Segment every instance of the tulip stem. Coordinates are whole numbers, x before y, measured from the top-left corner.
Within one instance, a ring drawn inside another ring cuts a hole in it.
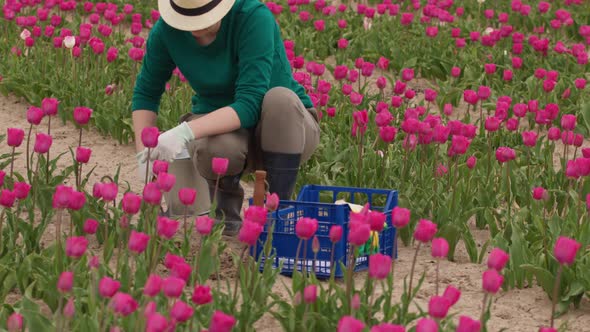
[[[144,185],[147,185],[148,181],[149,172],[150,156],[151,152],[151,148],[148,148],[147,152],[147,156],[146,167],[145,181]]]
[[[12,178],[13,174],[14,163],[15,153],[15,148],[13,145],[12,150],[11,159],[10,174],[10,178]]]
[[[439,271],[440,259],[437,259],[436,262],[436,273],[435,286],[435,290],[437,297],[439,294]]]
[[[204,239],[203,235],[199,237],[197,233],[198,242],[197,249],[195,256],[194,269],[195,278],[194,283],[195,287],[198,283],[199,282],[198,277],[198,263],[202,246],[202,242]]]
[[[301,247],[302,241],[302,239],[299,239],[299,243],[296,251],[296,255],[294,263],[293,273],[295,273],[297,269],[298,264],[298,260]]]
[[[308,274],[308,259],[307,254],[308,240],[304,240],[303,256],[303,260],[302,271],[304,275],[304,280],[303,278],[304,283],[304,287],[306,285],[306,281]]]
[[[33,125],[32,123],[29,128],[27,140],[26,153],[26,160],[27,176],[30,176],[30,166],[31,168],[30,161],[30,141]]]
[[[553,328],[554,326],[554,320],[555,310],[557,302],[557,299],[559,295],[559,288],[563,269],[563,265],[560,264],[555,281],[553,292],[552,301],[552,309],[550,321],[550,327]]]
[[[188,233],[187,226],[187,222],[188,206],[185,206],[184,211],[183,221],[184,227],[184,234],[185,242],[187,239],[187,231]]]
[[[486,310],[488,297],[489,297],[489,293],[486,292],[484,295],[484,297],[482,303],[482,311],[480,317],[480,323],[484,326],[485,326],[484,322],[484,318]]]
[[[354,288],[353,279],[353,272],[355,268],[356,255],[355,254],[356,250],[356,246],[352,244],[350,248],[351,252],[349,256],[348,268],[347,266],[348,277],[346,281],[346,296],[349,302],[350,314],[352,314],[352,296]]]
[[[237,265],[237,268],[235,281],[234,288],[233,303],[234,305],[237,301],[237,291],[238,289],[240,276],[239,269],[242,265],[241,263],[243,262],[244,256],[249,246],[245,245],[240,256],[240,260]],[[195,285],[196,287],[196,282]]]
[[[332,285],[334,281],[335,271],[334,255],[335,247],[336,243],[334,242],[333,241],[331,250],[330,267],[330,281],[329,285],[328,296],[330,296],[332,288]]]
[[[49,168],[50,154],[50,150],[49,148],[47,152],[46,169],[46,183],[49,183]],[[51,116],[48,116],[48,135],[50,136],[51,118]]]
[[[3,240],[2,242],[3,236],[3,232],[2,234],[3,227],[3,223],[6,210],[7,209],[3,208],[1,213],[0,216],[0,252],[4,251],[3,250]]]
[[[414,275],[415,266],[417,259],[418,253],[422,243],[420,242],[419,242],[416,248],[416,249],[411,267],[409,285],[409,292],[408,299],[411,299],[412,295],[413,273]]]

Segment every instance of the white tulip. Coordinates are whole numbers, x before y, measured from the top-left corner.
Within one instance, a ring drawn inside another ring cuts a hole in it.
[[[75,45],[75,37],[73,36],[68,36],[64,38],[63,43],[64,47],[69,48],[67,49],[72,49]]]
[[[25,29],[21,32],[20,37],[23,40],[25,40],[31,36],[31,32],[27,29]]]

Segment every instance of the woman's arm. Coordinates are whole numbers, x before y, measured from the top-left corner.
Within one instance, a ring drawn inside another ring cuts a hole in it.
[[[230,107],[223,107],[203,116],[188,122],[188,124],[192,131],[195,139],[203,138],[204,137],[226,133],[234,131],[241,127],[241,122],[235,110]]]
[[[147,110],[137,110],[132,112],[132,119],[134,130],[135,136],[136,150],[139,154],[144,148],[141,137],[141,134],[144,128],[148,127],[152,127],[156,126],[157,117],[157,113],[153,111]]]

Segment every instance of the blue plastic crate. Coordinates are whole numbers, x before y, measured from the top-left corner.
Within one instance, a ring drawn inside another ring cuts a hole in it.
[[[326,278],[330,276],[332,251],[333,245],[329,238],[329,232],[332,225],[340,225],[343,229],[343,237],[334,247],[335,277],[340,278],[344,276],[344,272],[341,268],[341,262],[347,266],[347,259],[350,248],[347,242],[349,215],[352,209],[346,204],[334,204],[336,200],[343,199],[350,203],[361,205],[369,203],[371,210],[384,212],[387,216],[386,220],[387,226],[379,235],[379,253],[397,257],[397,244],[394,243],[396,231],[391,222],[391,210],[398,205],[398,192],[394,190],[308,185],[303,187],[298,196],[296,201],[280,201],[281,208],[269,214],[267,223],[255,249],[250,253],[258,259],[263,251],[263,247],[268,235],[268,228],[274,223],[272,247],[273,254],[276,254],[272,263],[274,268],[279,267],[279,261],[283,263],[282,274],[291,275],[294,269],[295,261],[299,239],[295,233],[295,226],[299,218],[304,217],[314,218],[318,220],[318,228],[316,235],[319,241],[320,247],[315,264],[315,273],[318,278]],[[314,255],[311,247],[312,243],[311,238],[307,243],[307,256],[304,257],[304,247],[303,243],[298,257],[297,268],[301,272],[305,267],[310,273],[313,268]],[[368,260],[369,254],[358,256],[355,265],[355,271],[360,271],[368,268]],[[267,257],[262,257],[263,262]],[[260,264],[262,269],[265,264]],[[380,201],[382,205],[376,204]]]

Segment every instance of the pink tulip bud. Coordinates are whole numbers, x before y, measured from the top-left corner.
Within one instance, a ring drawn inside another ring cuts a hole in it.
[[[212,296],[211,291],[209,286],[201,285],[196,285],[193,292],[191,299],[194,304],[198,305],[202,305],[207,304],[212,302]]]
[[[360,295],[357,293],[355,293],[352,298],[351,301],[351,306],[353,310],[357,310],[360,309],[361,303]]]
[[[186,284],[185,280],[175,277],[171,276],[162,280],[162,291],[164,295],[170,298],[177,298],[181,295]]]
[[[332,225],[329,232],[329,237],[331,242],[336,243],[340,241],[342,237],[343,231],[343,230],[342,226],[338,225]]]
[[[426,243],[432,240],[435,235],[437,231],[437,225],[431,221],[426,219],[420,219],[416,228],[414,232],[414,238],[421,242]]]
[[[509,259],[509,255],[506,252],[499,248],[493,248],[489,255],[487,264],[488,268],[498,270],[496,271],[501,271],[505,266]]]
[[[317,286],[313,284],[312,284],[305,287],[303,295],[304,302],[308,304],[312,304],[316,302],[317,298]]]
[[[559,331],[555,328],[549,327],[540,327],[539,330],[539,332],[557,332]]]
[[[41,109],[43,110],[44,114],[45,115],[52,116],[57,114],[58,113],[59,101],[55,98],[45,98],[42,100]]]
[[[533,199],[538,200],[547,200],[548,198],[548,192],[542,187],[534,187],[532,193]]]
[[[318,227],[318,220],[311,218],[301,217],[297,222],[295,226],[296,235],[301,239],[305,240],[309,240],[315,233]]]
[[[459,322],[457,327],[456,332],[480,332],[481,330],[481,325],[480,321],[471,319],[470,317],[466,316],[460,316],[459,318]]]
[[[421,318],[423,319],[418,320],[416,327],[416,332],[438,332],[438,325],[435,320],[430,319],[426,318]]]
[[[432,240],[431,253],[434,258],[443,258],[447,257],[449,249],[449,245],[445,238],[435,238]]]
[[[350,225],[348,236],[348,242],[356,246],[360,246],[366,243],[369,239],[371,230],[369,224],[363,223],[355,223]]]
[[[86,164],[89,161],[92,151],[90,148],[87,148],[79,146],[78,148],[77,146],[75,158],[78,163]]]
[[[66,272],[62,272],[58,280],[57,287],[58,291],[65,293],[71,291],[73,283],[73,272],[69,271],[64,271]]]
[[[214,224],[215,220],[207,216],[200,216],[196,218],[195,223],[195,228],[200,235],[208,235],[210,234]]]
[[[532,131],[526,131],[521,133],[523,141],[524,146],[533,147],[536,145],[537,141],[537,136],[536,132]]]
[[[158,142],[159,131],[157,127],[147,127],[142,130],[141,137],[142,143],[145,147],[150,148],[154,148],[157,146]]]
[[[99,293],[102,297],[106,298],[110,298],[114,296],[120,288],[121,284],[120,282],[115,280],[108,277],[103,277],[99,282]]]
[[[7,128],[7,142],[8,146],[13,147],[19,147],[22,143],[24,136],[24,130],[23,130],[19,128]]]
[[[30,191],[31,187],[32,186],[24,182],[15,182],[14,185],[13,192],[15,196],[15,198],[21,200],[25,199],[28,195]],[[0,186],[2,185],[4,176],[3,171],[0,176]]]
[[[232,330],[235,325],[237,321],[233,316],[226,314],[222,311],[216,310],[213,314],[209,326],[209,332],[228,332],[232,331]]]
[[[32,106],[28,108],[26,116],[29,123],[35,125],[39,125],[44,115],[44,113],[42,109],[37,107]]]
[[[267,210],[271,212],[275,211],[278,209],[280,200],[278,195],[275,193],[269,194],[271,193],[266,193],[265,208],[266,211]],[[266,215],[268,214],[264,210],[265,214],[265,224],[266,222]]]
[[[7,189],[3,189],[0,193],[0,206],[7,208],[11,208],[14,204],[16,196],[14,192]]]
[[[410,210],[405,208],[397,207],[397,206],[393,208],[392,213],[392,223],[394,227],[399,228],[403,228],[409,223],[411,214]]]
[[[138,306],[138,302],[134,300],[132,296],[126,293],[118,292],[112,297],[109,305],[113,310],[116,313],[123,316],[128,316],[137,310]]]
[[[575,240],[571,238],[560,236],[557,240],[554,247],[554,254],[556,259],[560,264],[565,265],[570,265],[574,262],[577,252],[581,248],[581,244]]]
[[[22,330],[23,324],[23,317],[20,313],[14,312],[8,317],[7,322],[7,330],[10,332],[18,332]]]
[[[126,214],[133,215],[139,212],[141,205],[141,198],[140,196],[136,194],[131,192],[126,192],[123,196],[121,203],[122,207],[122,209]]]
[[[168,172],[169,163],[165,161],[159,160],[155,160],[153,166],[153,173],[157,175],[163,172],[166,173]]]
[[[385,225],[386,216],[384,213],[377,211],[370,211],[368,214],[368,219],[370,227],[372,231],[381,232],[383,229]]]
[[[576,88],[581,90],[585,88],[587,81],[583,78],[577,78],[576,80],[575,78],[574,84]]]
[[[179,227],[179,222],[162,216],[157,217],[157,233],[159,237],[167,239],[171,239],[175,234],[177,231]]]
[[[70,298],[69,298],[63,310],[63,316],[69,319],[73,318],[73,317],[75,313],[75,309],[74,298],[72,297]]]
[[[249,221],[257,223],[263,226],[266,224],[267,218],[267,214],[268,212],[265,207],[261,207],[252,205],[253,206],[250,206],[244,210],[244,218],[248,219]]]
[[[195,200],[196,196],[196,190],[195,190],[191,188],[181,188],[178,193],[179,200],[180,200],[183,205],[189,206],[193,204]]]
[[[155,274],[153,274],[148,277],[144,286],[143,294],[149,297],[153,297],[157,295],[160,291],[162,286],[162,281],[161,277]]]
[[[489,269],[484,271],[482,275],[482,287],[485,292],[493,294],[497,293],[502,285],[504,278],[501,274],[499,274],[497,270],[493,269]]]
[[[475,105],[479,100],[479,98],[476,92],[472,90],[465,90],[463,95],[464,99],[464,101],[468,103],[468,104]]]
[[[441,319],[445,318],[451,305],[451,304],[447,298],[443,296],[433,296],[429,301],[429,306],[428,304],[429,311],[429,315],[434,318]]]
[[[88,244],[88,240],[83,236],[76,236],[66,239],[66,246],[65,250],[68,257],[79,258],[84,255]]]
[[[361,321],[351,316],[343,316],[339,321],[337,328],[337,332],[360,332],[364,330],[365,326],[365,324]]]
[[[238,240],[243,243],[251,246],[255,245],[259,237],[263,230],[263,226],[257,223],[245,219],[238,235]]]
[[[485,86],[481,86],[478,88],[477,95],[479,100],[487,100],[491,95],[491,90],[489,87]]]
[[[61,209],[68,208],[70,203],[70,197],[73,191],[71,187],[63,185],[57,185],[53,197],[53,208],[56,209]]]
[[[155,332],[166,331],[169,327],[168,321],[167,321],[166,317],[161,314],[157,312],[154,312],[149,315],[146,315],[147,320],[146,323],[146,331],[151,331]]]
[[[576,115],[570,114],[564,114],[561,119],[561,126],[563,130],[573,131],[575,129],[576,125],[576,119],[577,121]]]
[[[515,159],[515,152],[513,149],[506,147],[499,147],[496,151],[496,158],[500,163],[504,163]]]
[[[348,40],[344,38],[340,38],[337,43],[337,47],[340,49],[344,49],[348,47]]]
[[[146,203],[153,205],[159,205],[162,197],[162,194],[158,188],[157,184],[152,182],[150,182],[144,186],[143,193],[143,198]]]
[[[52,144],[52,137],[49,135],[42,133],[38,133],[37,132],[34,146],[34,150],[35,152],[40,154],[44,154],[48,152]]]
[[[449,301],[450,305],[451,306],[458,302],[459,299],[461,295],[461,291],[453,286],[449,285],[445,290],[443,294],[443,298],[444,297]]]
[[[391,268],[392,260],[390,256],[377,253],[369,256],[369,277],[377,280],[381,280],[385,279],[390,274]]]
[[[402,80],[407,81],[405,82],[410,81],[414,78],[414,70],[411,68],[406,68],[402,69]]]
[[[229,159],[225,158],[219,158],[215,157],[213,158],[212,159],[212,169],[214,173],[220,176],[225,174],[227,171],[229,163]]]
[[[133,252],[137,254],[144,252],[151,237],[147,234],[133,230],[132,229],[130,236],[128,244],[128,249]]]
[[[101,190],[101,195],[103,200],[108,202],[113,201],[115,200],[117,195],[118,191],[117,183],[111,182],[104,182],[106,183],[102,183]]]
[[[494,132],[498,130],[500,125],[501,121],[500,119],[494,116],[490,116],[492,117],[487,117],[485,121],[485,129],[490,132]]]
[[[193,315],[194,311],[194,309],[186,303],[182,301],[176,301],[172,307],[170,311],[170,315],[175,321],[180,322],[185,322],[190,319]]]
[[[82,125],[86,125],[89,121],[92,114],[93,110],[87,107],[76,107],[74,108],[73,117],[77,124]]]
[[[173,174],[162,172],[158,174],[158,176],[156,182],[157,185],[159,190],[163,192],[169,192],[173,188],[176,181],[176,177]]]
[[[559,140],[561,136],[561,133],[559,128],[555,127],[550,127],[552,128],[549,128],[547,136],[549,140],[554,141]]]
[[[93,219],[87,219],[84,224],[83,227],[83,231],[87,234],[95,234],[97,230],[99,225],[98,221],[97,221]]]

